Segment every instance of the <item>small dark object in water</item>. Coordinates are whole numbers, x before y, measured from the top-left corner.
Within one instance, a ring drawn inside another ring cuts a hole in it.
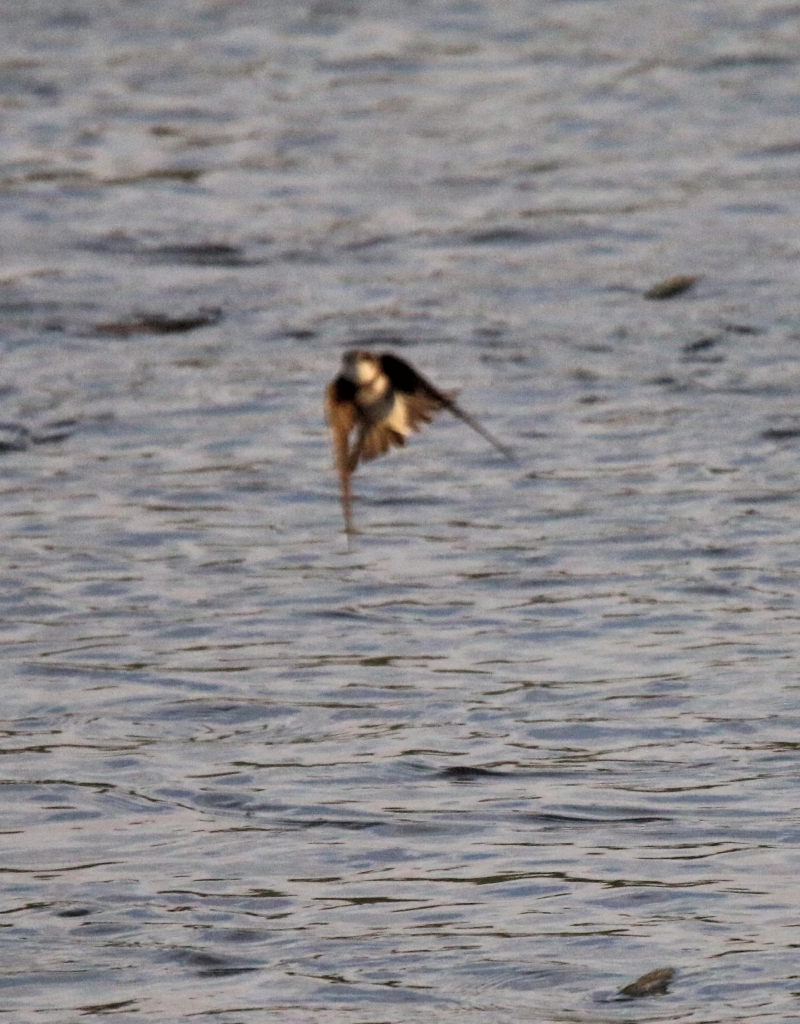
[[[475,766],[463,765],[453,765],[442,769],[441,774],[444,777],[458,782],[472,781],[484,778],[503,777],[508,773],[500,771]]]
[[[403,447],[408,437],[434,418],[439,411],[447,410],[469,426],[507,457],[511,457],[511,451],[457,404],[454,393],[439,390],[404,360],[388,352],[378,354],[365,350],[354,349],[344,353],[340,374],[326,388],[325,413],[331,432],[335,463],[339,475],[345,531],[349,536],[353,531],[351,508],[351,477],[360,462],[370,460],[387,453],[393,446]]]
[[[198,314],[172,317],[166,314],[144,314],[131,320],[100,323],[95,325],[95,330],[99,333],[124,337],[136,333],[165,334],[187,332],[202,327],[213,325],[221,318],[222,312],[219,308],[199,310]]]
[[[640,977],[636,980],[620,989],[618,994],[630,998],[641,998],[655,995],[666,994],[669,985],[673,979],[676,969],[668,967],[654,970]]]
[[[684,293],[692,288],[699,279],[697,276],[681,275],[677,275],[660,282],[652,286],[649,290],[644,293],[644,297],[648,299],[659,300],[671,298]]]

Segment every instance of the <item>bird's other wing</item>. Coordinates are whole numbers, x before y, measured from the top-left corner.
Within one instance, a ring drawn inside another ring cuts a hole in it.
[[[355,386],[345,378],[339,376],[327,386],[325,398],[325,412],[326,420],[331,429],[334,455],[338,464],[340,453],[344,454],[346,463],[349,436],[357,420],[357,411],[354,400],[356,392]]]
[[[355,386],[343,377],[338,377],[327,386],[325,400],[325,409],[326,419],[330,427],[334,459],[340,482],[341,499],[346,531],[349,535],[352,531],[352,502],[350,480],[352,471],[349,438],[357,419],[357,411],[353,399],[355,395]]]
[[[511,449],[499,441],[475,419],[457,404],[453,393],[444,392],[439,390],[405,361],[389,353],[381,355],[382,368],[396,392],[400,392],[408,396],[407,404],[410,423],[414,414],[414,407],[418,410],[416,414],[419,421],[429,422],[435,412],[445,408],[473,429],[508,458],[512,457]],[[419,429],[417,424],[413,429]]]

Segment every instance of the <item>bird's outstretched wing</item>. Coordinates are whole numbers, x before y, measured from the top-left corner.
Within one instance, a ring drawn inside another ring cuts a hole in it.
[[[438,400],[421,391],[413,394],[394,389],[392,409],[385,419],[373,424],[361,424],[357,439],[351,451],[350,464],[354,471],[359,461],[368,461],[386,453],[394,446],[401,447],[405,445],[407,436],[412,432],[419,431],[423,424],[431,422],[435,414],[443,408]]]
[[[380,357],[382,367],[395,391],[405,396],[411,425],[412,416],[416,416],[417,424],[413,425],[413,429],[419,429],[418,422],[430,422],[431,416],[442,409],[446,409],[473,429],[507,458],[513,457],[511,449],[502,443],[456,403],[454,396],[438,389],[406,362],[390,353],[385,353]]]

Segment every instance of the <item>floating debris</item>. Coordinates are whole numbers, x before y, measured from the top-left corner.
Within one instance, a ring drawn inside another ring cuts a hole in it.
[[[619,990],[619,995],[629,998],[641,998],[665,994],[675,974],[675,968],[667,967],[654,970],[642,976]]]
[[[652,286],[649,290],[644,293],[645,298],[653,300],[662,300],[672,298],[684,293],[691,289],[699,279],[699,276],[677,275],[660,282]]]
[[[504,777],[509,773],[498,770],[466,765],[454,765],[443,768],[440,773],[441,777],[454,781],[463,782],[478,780],[483,778]]]

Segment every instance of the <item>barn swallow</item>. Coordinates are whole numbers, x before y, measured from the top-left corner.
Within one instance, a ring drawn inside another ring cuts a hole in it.
[[[445,409],[464,422],[507,457],[511,457],[511,450],[495,438],[479,423],[456,403],[454,393],[440,391],[404,360],[389,353],[377,354],[363,350],[349,350],[343,354],[341,373],[327,386],[325,408],[327,421],[331,429],[334,458],[340,481],[345,530],[348,535],[353,532],[351,505],[351,477],[360,461],[368,461],[386,453],[394,446],[402,447],[410,435],[432,420],[435,414]]]

